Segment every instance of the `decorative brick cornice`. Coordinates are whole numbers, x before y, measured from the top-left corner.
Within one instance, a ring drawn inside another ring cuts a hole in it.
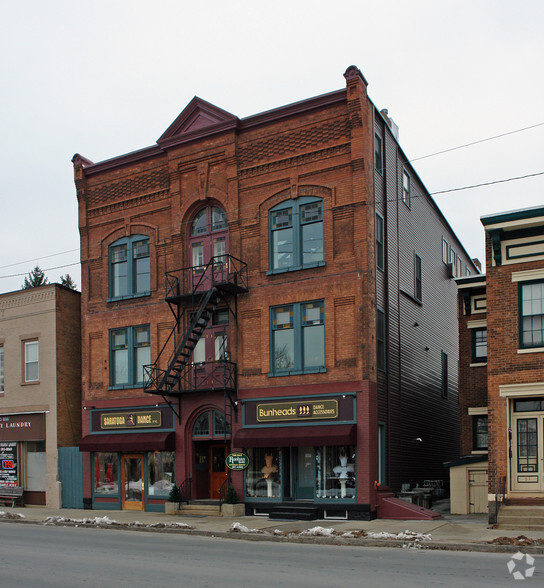
[[[87,191],[86,196],[89,208],[98,207],[107,204],[126,199],[133,196],[159,192],[163,190],[167,190],[169,186],[169,176],[167,167],[163,167],[146,174],[137,175],[117,182],[112,182],[91,188]]]
[[[266,140],[254,142],[240,146],[238,153],[240,167],[247,167],[255,162],[269,159],[274,159],[285,154],[303,151],[321,144],[322,145],[350,137],[349,123],[347,119],[343,118],[330,121],[321,125],[281,134],[277,134]]]
[[[300,165],[315,161],[329,158],[350,153],[350,144],[346,143],[332,147],[314,151],[300,155],[291,157],[281,160],[275,161],[245,169],[240,170],[240,178],[246,178],[289,168],[296,165]]]
[[[167,189],[162,191],[153,193],[126,200],[112,204],[88,210],[88,217],[92,218],[105,215],[113,212],[147,204],[158,201],[165,200],[169,197],[169,193]]]

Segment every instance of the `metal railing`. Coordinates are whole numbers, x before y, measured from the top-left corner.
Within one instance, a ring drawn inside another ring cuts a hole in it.
[[[181,498],[180,502],[189,502],[191,499],[191,488],[192,478],[188,477],[190,478],[187,478],[181,483],[179,487]]]
[[[496,487],[494,507],[494,512],[489,511],[489,523],[494,525],[498,523],[498,517],[500,506],[505,502],[506,490],[506,483],[507,477],[503,476],[497,479],[496,483]]]
[[[172,271],[166,272],[165,295],[166,300],[183,296],[200,294],[214,287],[232,286],[241,291],[247,291],[248,285],[247,264],[231,254],[212,257],[208,263],[204,265],[192,266]]]
[[[227,476],[227,477],[221,485],[219,489],[219,506],[221,507],[225,499],[226,493],[228,489],[231,484],[231,480],[230,476]]]

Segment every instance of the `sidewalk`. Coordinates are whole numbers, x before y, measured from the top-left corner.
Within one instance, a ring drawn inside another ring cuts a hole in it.
[[[237,539],[347,544],[354,545],[404,547],[417,544],[421,548],[457,550],[513,552],[521,550],[525,552],[544,554],[544,546],[521,547],[514,545],[498,545],[489,543],[499,537],[516,537],[523,535],[531,539],[544,539],[542,531],[506,530],[490,529],[485,515],[470,515],[466,516],[446,515],[441,519],[430,521],[404,521],[379,519],[371,521],[326,520],[310,521],[273,521],[264,516],[235,517],[167,515],[163,513],[131,511],[60,509],[28,506],[23,508],[0,507],[0,522],[15,522],[44,524],[49,517],[62,517],[73,521],[60,521],[55,524],[82,524],[82,519],[92,519],[95,525],[103,519],[119,523],[115,527],[124,528],[138,521],[138,530],[178,532],[209,536],[227,537]],[[419,537],[413,542],[407,542],[406,538],[365,537],[345,538],[340,535],[350,531],[355,532],[363,530],[367,533],[383,533],[398,534],[407,531],[424,535],[431,534],[431,539]],[[288,535],[297,531],[304,531],[316,527],[333,528],[337,533],[333,536]],[[152,525],[166,525],[184,523],[192,529],[174,528],[153,528]],[[235,522],[248,528],[251,532],[232,532],[231,527]],[[17,513],[25,517],[17,519],[7,518]]]

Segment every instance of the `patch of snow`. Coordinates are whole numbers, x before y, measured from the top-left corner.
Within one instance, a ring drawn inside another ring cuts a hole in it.
[[[265,532],[264,531],[257,529],[251,529],[244,525],[240,523],[236,522],[234,522],[229,529],[229,532],[251,533],[253,533],[263,534]]]
[[[311,536],[315,536],[328,537],[334,536],[336,533],[333,528],[326,528],[319,526],[317,526],[303,531],[299,535]]]

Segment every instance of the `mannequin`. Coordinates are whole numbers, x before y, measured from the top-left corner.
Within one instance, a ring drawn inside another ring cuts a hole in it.
[[[273,455],[266,453],[265,456],[265,465],[262,469],[263,477],[267,484],[267,496],[272,498],[273,494],[272,485],[274,481],[273,478],[273,474],[276,474],[278,471],[277,465],[273,464]]]
[[[346,494],[346,483],[349,478],[348,473],[353,473],[353,466],[347,464],[348,457],[343,454],[339,456],[340,465],[333,468],[333,472],[338,476],[340,482],[341,490],[341,498],[345,498]]]

